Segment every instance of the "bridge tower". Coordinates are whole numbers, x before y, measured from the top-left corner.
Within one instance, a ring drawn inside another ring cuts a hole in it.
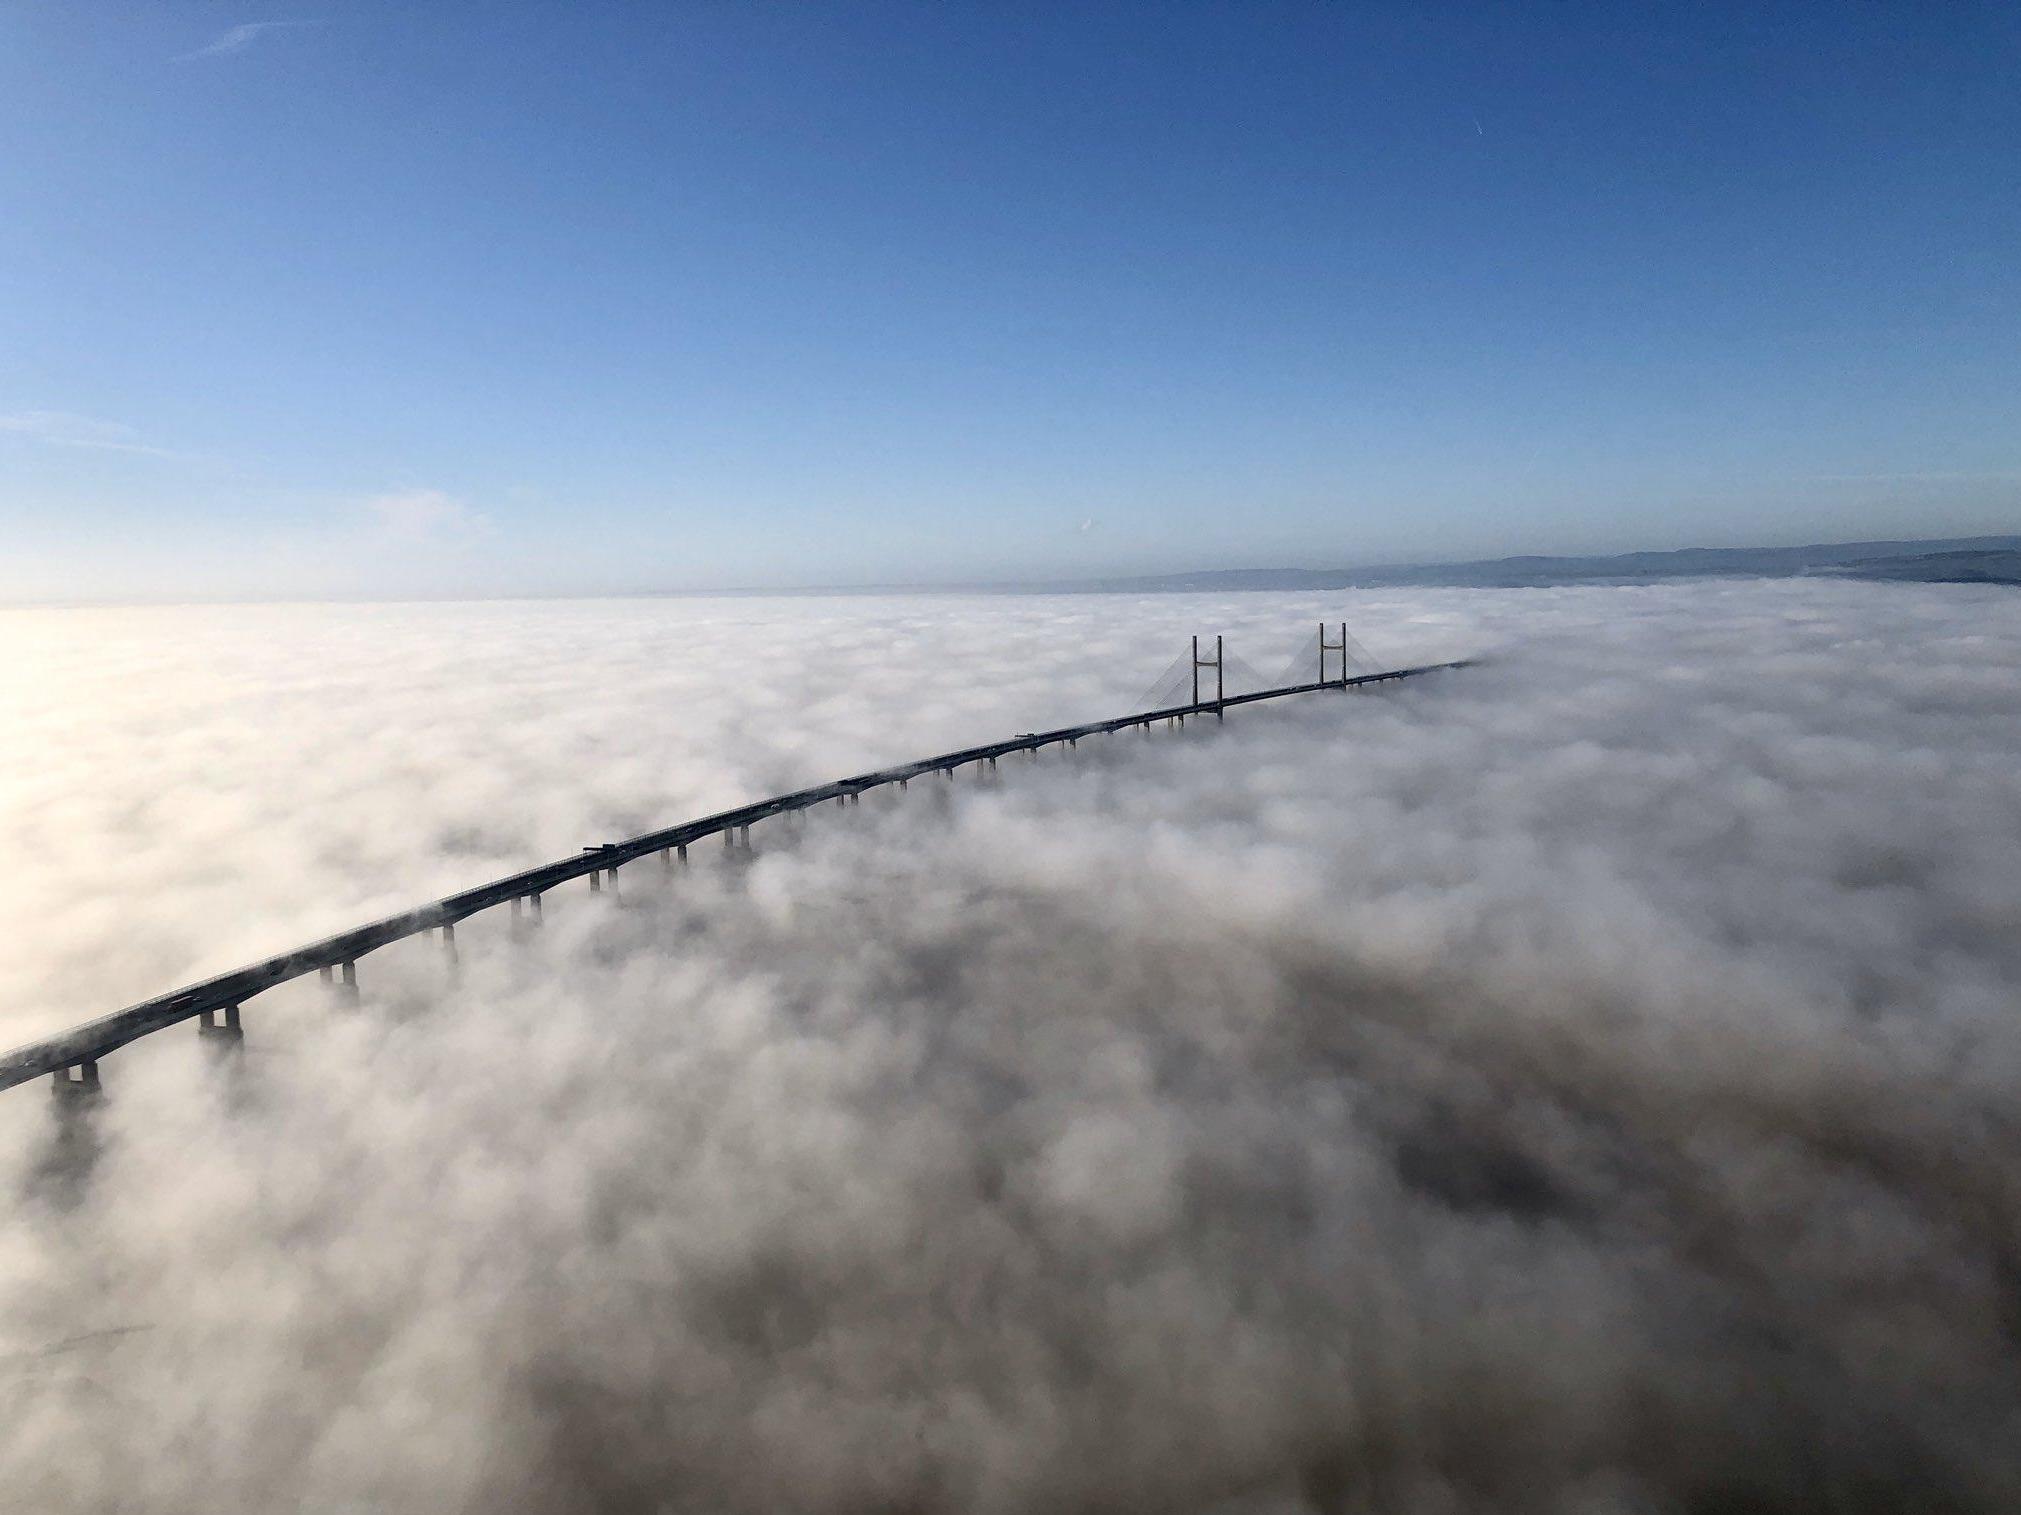
[[[1192,639],[1192,703],[1196,706],[1201,705],[1200,671],[1211,666],[1215,676],[1215,712],[1218,720],[1225,721],[1225,691],[1223,667],[1223,635],[1217,634],[1215,638],[1214,656],[1210,661],[1200,658],[1200,638],[1196,634]]]
[[[1327,653],[1338,652],[1340,656],[1340,684],[1345,687],[1349,675],[1347,627],[1345,621],[1339,625],[1340,641],[1328,643],[1326,623],[1319,624],[1319,661],[1318,682],[1324,685],[1327,681]]]

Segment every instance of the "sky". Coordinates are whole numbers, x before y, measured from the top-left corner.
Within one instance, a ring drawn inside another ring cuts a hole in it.
[[[2011,6],[851,5],[6,4],[0,18],[0,590],[6,600],[547,594],[966,581],[2014,531],[2021,501],[2021,24]]]

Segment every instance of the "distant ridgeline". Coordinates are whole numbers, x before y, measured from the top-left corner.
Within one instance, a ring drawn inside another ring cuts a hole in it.
[[[1525,587],[1574,584],[1628,584],[1680,578],[1829,576],[1876,580],[2021,585],[2021,535],[1976,538],[1822,544],[1787,548],[1704,548],[1591,557],[1523,556],[1481,561],[1323,570],[1244,569],[1082,581],[1041,586],[1055,591],[1146,592],[1332,589],[1413,586]]]

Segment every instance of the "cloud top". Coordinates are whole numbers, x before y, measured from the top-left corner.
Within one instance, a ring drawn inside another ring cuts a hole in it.
[[[1121,708],[1172,646],[1218,629],[1257,663],[1318,620],[1340,621],[1398,663],[1491,650],[1483,666],[1379,694],[1315,697],[1152,738],[1136,734],[756,830],[755,860],[627,867],[615,892],[558,894],[538,932],[467,922],[455,977],[435,942],[368,957],[357,1011],[300,984],[249,1004],[244,1060],[207,1073],[196,1036],[155,1038],[110,1060],[98,1166],[82,1192],[25,1207],[0,1248],[0,1475],[34,1508],[104,1508],[139,1486],[164,1508],[772,1509],[1316,1511],[2012,1509],[2021,1490],[2021,1377],[2012,1352],[2021,1059],[2011,988],[2021,976],[2021,598],[1982,589],[1799,583],[1327,596],[809,599],[5,613],[17,738],[65,761],[8,769],[5,1003],[19,1021],[121,998],[587,842],[889,760]],[[30,1187],[47,1101],[0,1096],[1,1178]]]

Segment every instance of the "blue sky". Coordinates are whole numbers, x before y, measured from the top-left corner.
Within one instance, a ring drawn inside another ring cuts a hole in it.
[[[551,592],[964,580],[2021,530],[2021,15],[2012,6],[1387,6],[1344,4],[11,4],[0,29],[0,598]]]

